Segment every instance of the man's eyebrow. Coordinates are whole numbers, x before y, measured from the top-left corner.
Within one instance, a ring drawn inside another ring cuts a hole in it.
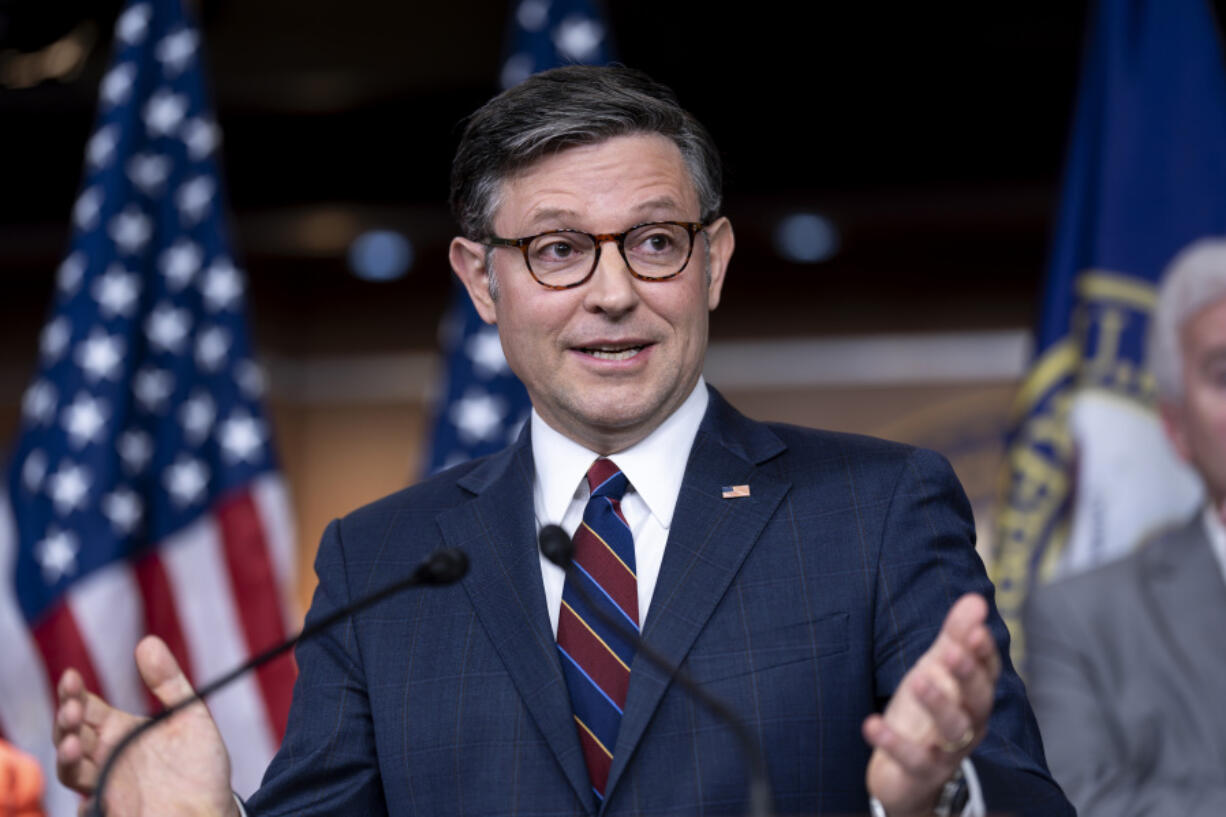
[[[668,196],[660,196],[641,203],[632,208],[632,212],[648,212],[662,210],[678,210],[682,208],[674,199]]]
[[[572,222],[579,216],[576,211],[565,208],[545,208],[532,212],[528,224],[538,224],[544,222],[557,222],[561,223]]]

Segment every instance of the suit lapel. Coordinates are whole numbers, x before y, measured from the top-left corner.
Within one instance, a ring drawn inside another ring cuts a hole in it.
[[[681,664],[791,484],[762,475],[756,466],[785,448],[781,441],[767,428],[738,414],[712,389],[711,401],[688,461],[661,568],[643,628],[643,638],[675,665]],[[632,665],[627,699],[606,791],[607,802],[669,685],[668,675],[638,655]],[[725,499],[721,496],[723,487],[749,484],[750,496]]]
[[[480,620],[530,714],[589,814],[596,808],[571,711],[569,696],[559,666],[555,641],[549,625],[536,544],[536,527],[533,509],[533,467],[529,438],[526,431],[516,445],[484,463],[460,481],[460,486],[476,494],[472,501],[440,514],[438,521],[446,544],[462,549],[470,556],[470,571],[462,582]]]
[[[1205,707],[1201,705],[1206,694],[1214,695],[1226,673],[1226,635],[1221,623],[1226,611],[1226,583],[1205,535],[1202,518],[1198,513],[1189,524],[1172,533],[1164,548],[1147,547],[1143,552],[1140,579],[1151,618],[1163,632],[1173,660],[1184,680],[1183,689],[1188,698],[1189,711],[1201,711],[1205,745],[1215,747],[1220,765],[1226,765],[1226,714],[1221,707]]]

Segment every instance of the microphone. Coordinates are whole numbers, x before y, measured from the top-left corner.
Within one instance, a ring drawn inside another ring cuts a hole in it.
[[[345,618],[405,589],[420,586],[445,586],[460,580],[468,571],[469,561],[465,553],[457,548],[444,547],[434,551],[408,576],[359,599],[304,628],[299,634],[262,652],[201,688],[192,695],[166,708],[131,730],[119,741],[101,768],[89,817],[101,817],[105,814],[103,793],[111,772],[118,757],[144,733],[188,706],[200,701],[245,674],[292,648],[302,641],[312,638]]]
[[[750,813],[751,817],[770,817],[774,814],[772,793],[764,753],[755,736],[741,718],[723,701],[704,689],[690,676],[655,649],[634,630],[603,609],[591,596],[581,582],[573,581],[570,586],[603,623],[615,630],[652,664],[667,674],[670,682],[675,681],[691,696],[708,708],[716,717],[730,727],[748,762]],[[573,569],[574,547],[572,539],[560,525],[549,524],[542,527],[538,535],[538,542],[541,553],[551,562],[564,570],[569,579]]]

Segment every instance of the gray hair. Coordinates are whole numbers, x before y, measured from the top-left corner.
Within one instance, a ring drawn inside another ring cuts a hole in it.
[[[1179,404],[1183,399],[1181,329],[1185,322],[1201,310],[1226,297],[1226,238],[1203,238],[1193,243],[1178,253],[1168,266],[1163,278],[1150,328],[1148,350],[1150,365],[1155,377],[1159,399]]]
[[[708,131],[690,114],[681,107],[672,91],[639,71],[620,66],[573,66],[549,70],[535,75],[490,100],[469,118],[453,161],[449,201],[463,237],[479,242],[493,236],[492,224],[503,182],[543,157],[571,147],[595,144],[617,136],[658,133],[678,146],[697,192],[703,223],[717,218],[721,204],[722,172],[720,156]]]

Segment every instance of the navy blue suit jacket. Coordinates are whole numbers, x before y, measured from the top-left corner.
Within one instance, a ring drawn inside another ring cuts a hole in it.
[[[468,552],[472,570],[457,586],[400,593],[298,649],[299,676],[286,738],[249,810],[254,814],[438,815],[737,814],[746,812],[746,764],[728,729],[640,656],[634,665],[603,807],[591,792],[548,618],[536,548],[531,447],[526,434],[497,456],[464,465],[359,510],[328,527],[317,558],[318,585],[308,622],[409,572],[432,549],[446,544]],[[865,771],[870,752],[860,733],[862,719],[882,708],[909,667],[931,645],[952,602],[969,590],[992,597],[992,588],[974,551],[970,507],[947,462],[937,454],[868,438],[755,422],[738,414],[712,389],[710,406],[692,447],[656,589],[644,622],[643,636],[739,713],[764,745],[780,814],[866,813]],[[991,811],[1033,815],[1073,814],[1045,768],[1039,736],[1021,684],[1007,660],[1007,633],[993,606],[990,623],[1005,661],[989,735],[973,756]],[[722,487],[750,485],[750,497],[723,499]]]

